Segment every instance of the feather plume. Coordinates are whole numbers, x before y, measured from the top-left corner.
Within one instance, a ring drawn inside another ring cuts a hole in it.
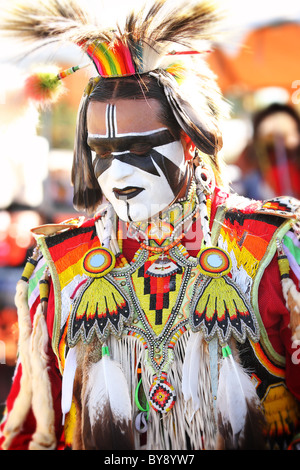
[[[185,357],[183,365],[182,376],[182,390],[184,398],[187,403],[191,398],[192,401],[194,413],[198,410],[200,406],[200,398],[198,392],[199,373],[201,357],[202,333],[195,333],[191,332],[187,345],[185,353]]]
[[[45,105],[49,103],[53,103],[58,100],[60,96],[63,91],[63,86],[62,82],[58,77],[58,70],[53,68],[43,67],[43,69],[34,71],[35,72],[28,76],[25,82],[25,90],[26,96],[34,101]]]
[[[131,403],[126,379],[120,365],[115,361],[111,359],[107,352],[107,347],[103,346],[102,351],[103,351],[101,360],[91,365],[85,395],[84,410],[83,438],[86,449],[93,450],[127,450],[134,449],[131,412]]]
[[[62,381],[62,390],[61,405],[63,416],[63,423],[64,425],[65,416],[70,410],[72,402],[73,394],[73,390],[75,377],[77,366],[77,354],[76,347],[70,349],[67,355],[65,365]]]
[[[128,45],[138,72],[145,72],[157,68],[164,55],[172,51],[178,46],[200,51],[207,50],[207,41],[211,41],[216,37],[219,14],[211,1],[200,1],[196,2],[189,0],[174,6],[173,0],[156,0],[150,8],[143,7],[136,11],[129,13],[122,28],[119,24],[113,24],[108,27],[103,24],[101,9],[92,9],[79,0],[26,0],[26,2],[13,2],[12,6],[2,12],[1,30],[12,36],[17,35],[28,44],[33,43],[33,49],[56,42],[63,43],[69,42],[79,45],[85,50],[96,41],[107,42],[113,44],[116,40]],[[175,58],[170,57],[168,62],[173,63]],[[144,46],[146,54],[140,52]]]
[[[262,431],[264,420],[259,399],[254,386],[249,376],[243,369],[239,363],[235,361],[228,347],[227,352],[223,358],[220,370],[217,400],[218,426],[226,449],[236,449],[241,450],[252,449],[260,450],[264,448]]]

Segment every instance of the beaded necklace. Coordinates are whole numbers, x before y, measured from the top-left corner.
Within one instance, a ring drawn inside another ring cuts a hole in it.
[[[141,242],[140,246],[148,251],[158,253],[163,253],[169,251],[174,247],[184,238],[185,234],[183,233],[175,240],[170,244],[162,247],[155,247],[149,246],[142,242]]]

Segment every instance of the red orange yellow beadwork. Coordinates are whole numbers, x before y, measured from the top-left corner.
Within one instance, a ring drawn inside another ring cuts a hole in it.
[[[109,273],[114,267],[116,262],[114,254],[109,250],[103,247],[99,247],[88,251],[83,260],[83,269],[86,274],[91,277],[101,277]]]

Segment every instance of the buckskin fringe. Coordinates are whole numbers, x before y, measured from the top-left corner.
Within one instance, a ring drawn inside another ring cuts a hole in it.
[[[140,434],[134,429],[135,449],[162,450],[214,449],[216,437],[216,428],[212,403],[210,380],[209,358],[205,351],[206,344],[202,344],[203,350],[202,355],[203,359],[199,373],[198,390],[201,406],[195,413],[191,399],[187,403],[181,391],[182,385],[182,369],[189,335],[188,331],[179,338],[174,349],[174,358],[169,370],[168,379],[174,387],[177,393],[176,403],[172,409],[164,415],[158,413],[151,409],[149,419],[147,433],[147,445],[141,446],[140,442]],[[121,363],[129,387],[134,417],[137,412],[134,399],[135,390],[138,384],[137,371],[137,365],[140,364],[144,391],[147,398],[153,380],[152,373],[144,362],[144,349],[142,344],[136,337],[129,336],[118,339],[111,337],[108,342],[111,353],[115,360]],[[186,437],[188,436],[188,443]]]

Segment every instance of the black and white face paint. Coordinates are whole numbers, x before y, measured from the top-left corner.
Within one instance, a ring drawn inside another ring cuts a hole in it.
[[[182,187],[185,180],[186,166],[184,150],[180,140],[176,141],[166,127],[160,127],[139,132],[118,133],[116,106],[109,104],[106,108],[106,134],[88,134],[88,144],[95,153],[94,169],[103,193],[113,206],[121,220],[138,222],[151,218],[163,211],[174,201]]]

